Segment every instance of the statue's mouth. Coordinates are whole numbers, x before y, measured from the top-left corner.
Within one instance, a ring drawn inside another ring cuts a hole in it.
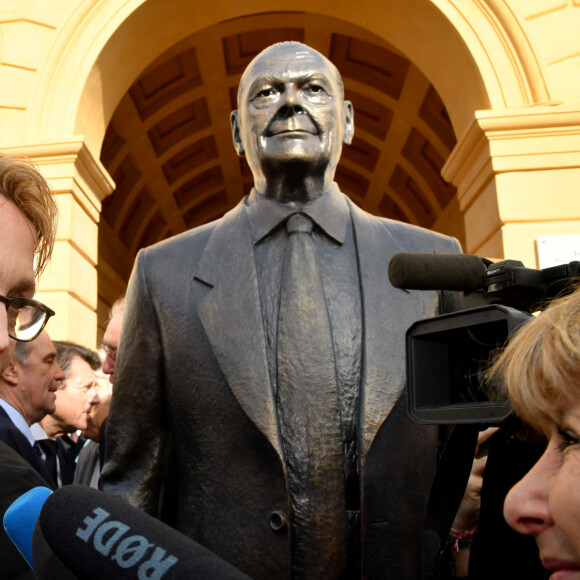
[[[307,117],[291,117],[293,118],[283,120],[279,119],[272,122],[266,135],[271,136],[289,134],[287,135],[298,134],[296,135],[305,134],[315,135],[319,133],[313,122]]]

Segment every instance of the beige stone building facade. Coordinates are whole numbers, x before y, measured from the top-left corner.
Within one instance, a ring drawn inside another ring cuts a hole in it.
[[[53,259],[39,286],[38,297],[58,312],[49,329],[53,338],[74,340],[93,347],[99,342],[109,306],[124,290],[138,249],[221,216],[238,202],[251,185],[251,174],[233,150],[229,120],[241,71],[259,50],[278,40],[301,40],[330,57],[344,76],[346,94],[355,107],[355,141],[344,153],[336,177],[342,189],[367,211],[431,228],[458,237],[465,252],[493,258],[517,258],[529,267],[543,267],[542,256],[569,262],[580,250],[580,0],[297,0],[291,5],[275,0],[216,0],[5,0],[0,7],[0,150],[31,156],[56,192],[60,209],[59,235]]]

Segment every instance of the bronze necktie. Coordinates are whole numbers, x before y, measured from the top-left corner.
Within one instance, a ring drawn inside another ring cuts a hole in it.
[[[316,252],[311,234],[314,223],[304,214],[293,214],[287,221],[289,236],[282,277],[277,342],[278,411],[292,497],[293,567],[293,578],[332,578],[337,576],[344,567],[344,554],[343,543],[346,525],[344,470],[334,351],[329,318]]]

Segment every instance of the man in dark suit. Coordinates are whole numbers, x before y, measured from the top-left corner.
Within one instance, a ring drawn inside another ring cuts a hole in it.
[[[22,495],[36,487],[46,487],[47,483],[31,465],[19,454],[12,448],[0,441],[0,517],[3,518],[4,514],[11,504]],[[0,579],[5,580],[33,580],[35,576],[27,562],[21,555],[15,545],[6,533],[2,525],[0,529]]]
[[[56,481],[45,464],[46,455],[36,443],[29,426],[55,410],[55,393],[58,381],[63,378],[63,374],[56,361],[56,350],[47,333],[43,331],[33,342],[17,342],[13,354],[13,360],[0,374],[0,517],[3,517],[5,511],[18,497],[34,487],[42,486],[57,489]],[[27,563],[20,555],[2,528],[0,535],[0,579],[33,577]]]
[[[98,391],[100,402],[93,407],[87,421],[87,426],[83,434],[88,440],[80,452],[74,478],[74,483],[98,488],[98,481],[105,456],[105,429],[111,403],[116,361],[116,355],[119,343],[124,309],[125,297],[123,296],[116,300],[111,308],[110,319],[103,337],[102,347],[105,354],[102,366],[102,372],[97,375]]]
[[[55,411],[56,392],[59,381],[65,377],[58,363],[56,349],[45,330],[33,342],[18,342],[14,350],[13,360],[0,374],[0,440],[15,450],[45,479],[46,485],[54,489],[57,483],[47,469],[42,452],[36,444],[30,426],[39,421],[46,415]]]
[[[437,461],[438,429],[415,424],[406,416],[404,332],[416,319],[441,312],[441,294],[397,291],[386,277],[391,255],[401,251],[460,252],[457,241],[419,228],[371,216],[352,204],[333,181],[343,143],[349,145],[354,130],[352,105],[344,99],[341,77],[335,67],[319,53],[300,43],[283,43],[266,49],[252,61],[241,78],[237,110],[232,113],[233,139],[238,153],[245,156],[254,176],[254,191],[223,218],[140,252],[129,284],[112,406],[107,431],[108,451],[100,485],[175,526],[254,578],[418,578],[422,516]]]
[[[64,380],[60,382],[56,395],[56,407],[54,411],[43,418],[40,423],[40,429],[34,433],[39,440],[39,430],[43,439],[48,438],[57,454],[58,466],[54,465],[59,486],[73,483],[77,457],[86,440],[78,437],[77,432],[83,430],[87,427],[89,416],[94,406],[100,402],[97,387],[96,371],[102,366],[98,353],[81,345],[65,341],[56,341],[57,359],[64,375]]]

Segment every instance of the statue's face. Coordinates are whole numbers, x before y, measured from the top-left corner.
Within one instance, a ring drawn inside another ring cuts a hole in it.
[[[332,174],[340,157],[342,143],[350,143],[352,136],[352,106],[344,101],[337,71],[323,56],[306,46],[294,46],[276,46],[263,53],[249,66],[242,78],[238,112],[232,118],[235,144],[239,154],[244,154],[255,175],[273,169],[287,172],[300,163],[308,164],[312,171],[327,172],[330,166]]]

